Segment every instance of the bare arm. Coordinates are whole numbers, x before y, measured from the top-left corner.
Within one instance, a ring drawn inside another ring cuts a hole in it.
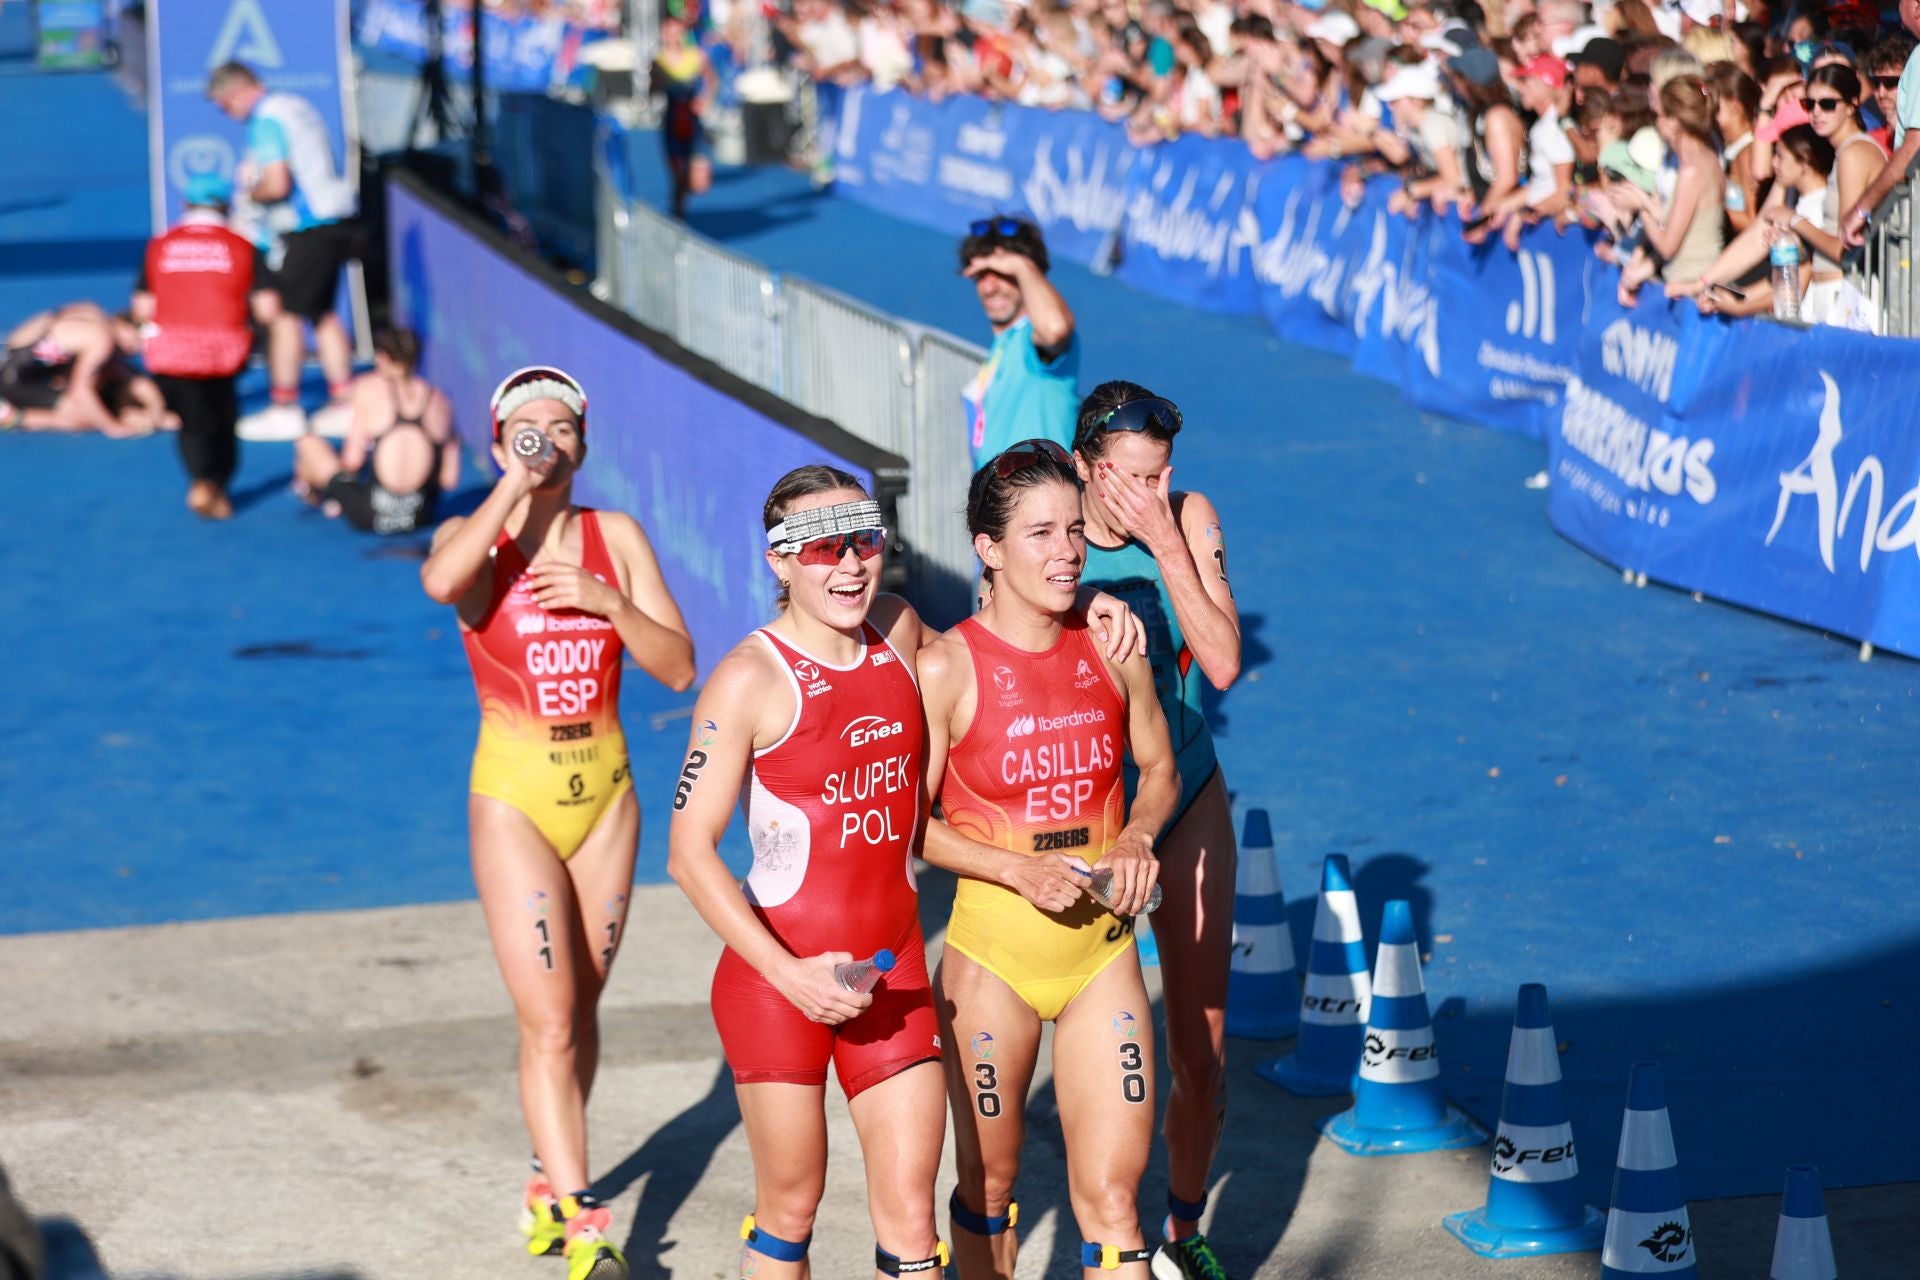
[[[1139,771],[1138,784],[1126,825],[1099,862],[1114,871],[1113,899],[1120,915],[1136,915],[1146,904],[1159,869],[1153,847],[1173,815],[1180,794],[1180,780],[1164,715],[1158,703],[1150,664],[1142,655],[1117,668],[1109,662],[1109,670],[1123,687],[1128,701],[1128,749]]]
[[[274,161],[263,166],[250,191],[250,195],[256,202],[267,204],[283,201],[291,196],[293,186],[289,164],[285,161]]]
[[[757,917],[717,850],[747,774],[754,747],[774,742],[795,711],[790,694],[782,699],[780,679],[770,668],[771,658],[752,653],[750,640],[721,660],[694,707],[693,724],[701,727],[699,741],[691,735],[676,787],[669,833],[669,873],[716,935],[811,1020],[833,1024],[851,1019],[871,1004],[871,995],[844,991],[832,977],[832,965],[853,958],[844,952],[801,958],[794,956]]]
[[[1909,129],[1894,154],[1854,204],[1842,203],[1841,230],[1848,244],[1857,246],[1863,243],[1863,225],[1866,217],[1879,207],[1893,188],[1903,180],[1920,154],[1920,129]]]
[[[1019,286],[1024,310],[1029,320],[1033,345],[1043,361],[1057,359],[1075,333],[1075,318],[1064,298],[1029,257],[1003,249],[997,249],[970,261],[963,274],[970,278],[982,271],[992,271],[1012,278]]]
[[[507,470],[491,492],[470,517],[449,519],[436,530],[430,554],[421,569],[421,581],[426,594],[438,603],[462,605],[463,615],[488,566],[495,543],[515,507],[534,487],[538,479],[508,450]]]
[[[375,396],[385,400],[387,393],[383,391],[375,392],[373,380],[363,377],[354,382],[351,393],[349,427],[341,449],[341,466],[349,473],[356,473],[365,465],[374,438],[370,424],[379,410]]]
[[[1241,647],[1237,611],[1227,579],[1224,536],[1215,507],[1203,494],[1182,494],[1179,513],[1174,512],[1170,487],[1171,467],[1164,468],[1153,485],[1104,462],[1097,464],[1095,478],[1104,499],[1127,533],[1139,540],[1154,557],[1188,645],[1210,682],[1224,692],[1239,673]]]

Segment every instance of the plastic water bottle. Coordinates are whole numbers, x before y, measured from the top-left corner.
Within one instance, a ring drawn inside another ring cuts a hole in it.
[[[1773,240],[1770,250],[1774,318],[1779,321],[1796,322],[1800,317],[1799,245],[1795,236],[1783,232]]]
[[[1114,894],[1114,873],[1111,868],[1096,866],[1091,873],[1088,888],[1093,897],[1110,910],[1115,909]],[[1162,887],[1157,882],[1150,892],[1148,900],[1139,914],[1150,914],[1158,908],[1163,898]]]
[[[834,966],[834,979],[847,991],[862,993],[871,992],[879,982],[882,975],[895,967],[896,957],[889,949],[882,949],[869,959],[844,962]]]
[[[555,452],[552,441],[543,431],[531,426],[524,426],[515,431],[510,441],[510,450],[530,471],[544,472],[551,463]]]

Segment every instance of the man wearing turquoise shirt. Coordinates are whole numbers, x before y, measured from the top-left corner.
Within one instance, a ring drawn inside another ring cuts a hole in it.
[[[972,281],[995,336],[988,358],[964,394],[968,413],[969,444],[975,469],[1017,441],[1044,437],[1070,447],[1077,417],[1079,349],[1074,315],[1047,277],[1049,258],[1040,230],[1025,219],[998,217],[975,222],[960,247],[962,274]]]

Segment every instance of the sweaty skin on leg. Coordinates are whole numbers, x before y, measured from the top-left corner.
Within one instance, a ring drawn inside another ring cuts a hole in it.
[[[911,1261],[935,1257],[938,1241],[934,1212],[934,1194],[945,1128],[942,1109],[944,1078],[941,1063],[923,1062],[864,1090],[848,1102],[861,1144],[876,1244],[899,1259]],[[937,1278],[943,1273],[937,1268],[920,1274]],[[877,1280],[886,1280],[885,1274],[875,1269]]]
[[[1204,1200],[1225,1114],[1224,1015],[1231,960],[1232,915],[1237,874],[1237,852],[1223,776],[1217,771],[1182,818],[1160,843],[1161,883],[1166,887],[1163,905],[1152,919],[1164,977],[1167,1047],[1171,1079],[1163,1125],[1168,1157],[1170,1191],[1181,1200],[1196,1203]],[[1199,1224],[1175,1217],[1172,1232],[1177,1240],[1197,1233]]]
[[[1054,1040],[1054,1074],[1059,1111],[1066,1142],[1070,1198],[1082,1241],[1139,1251],[1145,1244],[1137,1209],[1137,1193],[1150,1150],[1154,1115],[1154,1061],[1151,1013],[1137,959],[1129,956],[1109,965],[1080,992],[1056,1022]],[[1083,1280],[1148,1280],[1148,1264],[1143,1260],[1122,1264],[1117,1271],[1083,1268]]]
[[[824,1110],[824,1086],[767,1082],[737,1086],[736,1093],[755,1169],[755,1224],[780,1240],[798,1243],[811,1238],[815,1216],[824,1188],[828,1142]],[[811,1280],[810,1258],[788,1263],[766,1256],[743,1243],[739,1275],[752,1280]]]
[[[1033,1010],[1001,979],[965,955],[949,947],[935,976],[935,1004],[941,1021],[947,1089],[954,1124],[959,1198],[964,1207],[990,1218],[1006,1216],[1018,1175],[1025,1132],[1025,1107],[1039,1050],[1042,1023]],[[952,1222],[950,1236],[954,1265],[965,1280],[1011,1280],[1018,1252],[1017,1227],[987,1238]]]

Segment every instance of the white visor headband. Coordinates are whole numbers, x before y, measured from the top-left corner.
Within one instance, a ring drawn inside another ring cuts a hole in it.
[[[518,409],[537,400],[550,399],[564,404],[584,426],[586,399],[580,385],[558,370],[535,366],[508,375],[496,390],[492,404],[496,432]]]
[[[820,538],[866,530],[884,530],[883,513],[878,503],[871,500],[862,500],[794,512],[766,532],[769,548],[783,554],[795,553],[807,542]]]

